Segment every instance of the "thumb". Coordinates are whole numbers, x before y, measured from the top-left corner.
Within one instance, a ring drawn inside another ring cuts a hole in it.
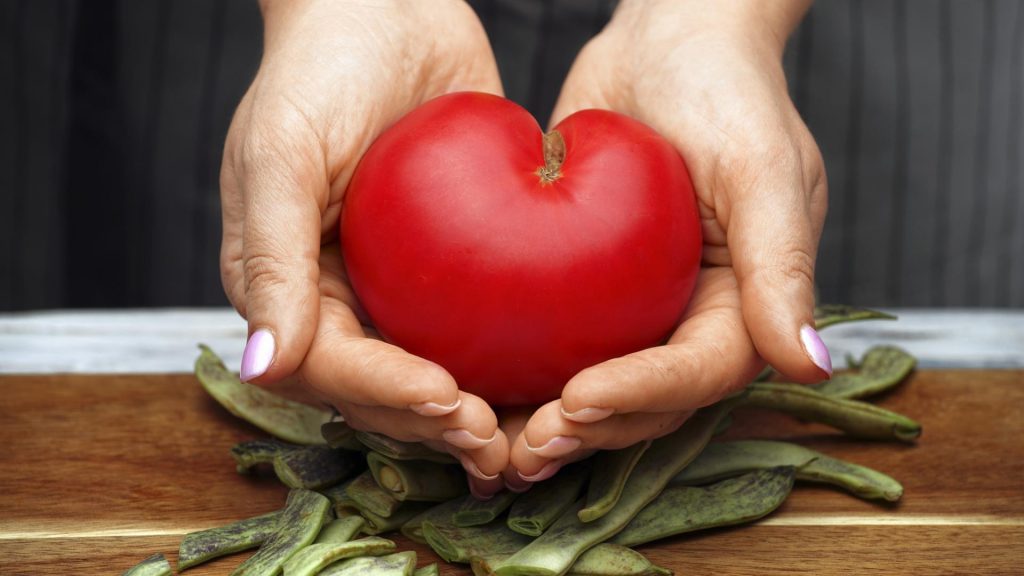
[[[781,162],[777,157],[752,179],[746,179],[752,186],[746,190],[731,190],[733,198],[741,197],[733,204],[727,231],[729,251],[740,288],[743,317],[759,354],[779,372],[798,382],[813,382],[828,378],[832,371],[829,352],[815,330],[813,317],[815,257],[826,204],[824,177],[816,178],[807,187],[800,161]]]
[[[315,152],[301,153],[299,148],[253,145],[243,150],[241,181],[245,203],[242,258],[245,290],[245,307],[249,336],[243,356],[240,374],[242,380],[265,384],[273,383],[293,373],[303,360],[310,346],[318,320],[319,308],[318,286],[321,215],[317,198],[327,195],[327,175]]]

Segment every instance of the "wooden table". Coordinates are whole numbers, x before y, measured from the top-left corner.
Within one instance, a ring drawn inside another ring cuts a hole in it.
[[[190,375],[10,375],[0,379],[0,574],[117,574],[157,550],[173,561],[182,534],[281,508],[286,491],[270,477],[237,476],[227,450],[235,441],[264,436],[213,403]],[[676,538],[640,548],[656,562],[683,574],[1024,574],[1024,370],[924,370],[880,402],[920,420],[926,432],[916,445],[851,442],[820,426],[799,423],[774,414],[739,412],[730,437],[753,436],[796,440],[827,453],[878,468],[904,482],[905,498],[896,506],[867,503],[830,488],[801,485],[778,511],[754,525]],[[226,574],[246,556],[242,553],[195,569],[186,574]],[[418,550],[421,564],[437,558],[425,548],[400,539],[400,547]],[[446,574],[468,574],[467,570],[446,566]]]

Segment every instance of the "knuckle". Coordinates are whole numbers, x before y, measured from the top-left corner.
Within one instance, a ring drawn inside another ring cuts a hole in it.
[[[288,276],[285,272],[287,264],[278,257],[267,254],[249,256],[243,263],[243,269],[246,292],[255,291],[268,291],[288,283]]]

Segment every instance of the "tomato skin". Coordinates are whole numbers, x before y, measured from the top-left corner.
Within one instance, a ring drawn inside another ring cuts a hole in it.
[[[463,390],[478,395],[494,406],[535,405],[556,399],[569,378],[586,367],[663,342],[677,325],[693,289],[701,258],[700,224],[690,177],[680,154],[652,129],[623,115],[603,110],[584,110],[570,116],[554,128],[565,138],[565,156],[559,180],[543,184],[536,171],[545,164],[541,128],[527,111],[507,99],[480,93],[454,93],[434,99],[406,115],[378,138],[365,154],[349,183],[341,219],[341,247],[350,281],[372,322],[386,340],[448,369]]]

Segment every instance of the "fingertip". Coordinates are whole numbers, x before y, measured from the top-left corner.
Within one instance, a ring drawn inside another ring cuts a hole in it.
[[[240,370],[240,379],[244,382],[250,382],[264,375],[270,367],[275,357],[277,347],[273,333],[267,328],[259,328],[250,335],[243,352]]]
[[[800,341],[805,352],[808,357],[823,373],[826,378],[830,378],[832,374],[833,369],[829,350],[815,329],[808,324],[804,324],[800,330]]]

